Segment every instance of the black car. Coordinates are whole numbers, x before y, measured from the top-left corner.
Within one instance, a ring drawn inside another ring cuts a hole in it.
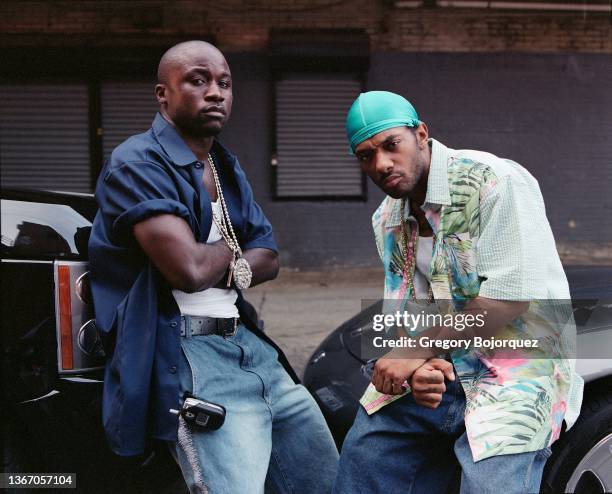
[[[579,358],[576,364],[577,370],[585,380],[585,390],[582,410],[578,422],[553,445],[553,454],[547,462],[542,484],[542,492],[553,493],[563,492],[594,493],[612,492],[612,359],[606,358],[612,350],[612,266],[570,266],[565,268],[571,290],[578,335],[578,348],[596,349],[587,355],[602,357],[597,359]],[[377,301],[343,324],[329,335],[313,353],[305,370],[304,383],[318,403],[340,448],[358,410],[358,401],[370,381],[375,360],[362,358],[362,338],[367,338],[372,329],[373,315],[382,313],[382,301]]]
[[[121,459],[110,452],[103,432],[101,414],[101,396],[105,355],[92,314],[87,271],[87,245],[96,206],[93,195],[34,191],[3,190],[1,201],[2,254],[1,279],[2,375],[3,379],[2,414],[3,473],[32,472],[76,473],[76,492],[186,492],[178,468],[165,447],[152,443],[147,454],[137,458]]]

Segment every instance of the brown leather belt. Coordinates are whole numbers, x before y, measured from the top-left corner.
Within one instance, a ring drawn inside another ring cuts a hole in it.
[[[188,337],[204,335],[219,335],[225,338],[234,336],[238,326],[238,318],[218,318],[197,316],[183,315],[181,318],[180,335],[183,337]]]

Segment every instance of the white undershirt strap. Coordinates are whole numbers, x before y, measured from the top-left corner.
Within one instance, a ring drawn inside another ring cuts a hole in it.
[[[413,282],[417,300],[422,301],[420,300],[426,301],[428,298],[429,287],[428,272],[433,253],[433,237],[424,237],[420,236],[418,239],[416,258],[416,268],[414,274],[414,278]]]

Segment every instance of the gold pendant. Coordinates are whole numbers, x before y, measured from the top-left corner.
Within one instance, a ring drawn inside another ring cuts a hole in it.
[[[235,285],[237,288],[242,290],[246,289],[250,286],[252,279],[252,271],[248,262],[244,257],[238,257],[233,264],[233,277]]]

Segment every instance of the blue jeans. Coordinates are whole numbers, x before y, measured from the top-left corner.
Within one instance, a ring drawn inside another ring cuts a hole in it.
[[[338,452],[322,414],[309,392],[302,385],[296,385],[278,361],[276,350],[245,328],[240,325],[235,335],[228,338],[212,335],[181,338],[183,357],[179,367],[181,388],[181,397],[185,390],[200,398],[222,405],[226,408],[226,420],[219,430],[191,429],[192,446],[196,453],[198,472],[194,471],[194,461],[187,454],[179,439],[172,449],[191,492],[208,492],[214,494],[232,494],[273,492],[282,493],[330,493],[337,472]]]
[[[496,456],[474,462],[470,450],[464,424],[465,396],[461,384],[457,381],[446,381],[447,389],[438,408],[433,410],[418,405],[410,394],[392,403],[370,416],[360,407],[354,424],[347,436],[342,449],[338,474],[334,489],[334,494],[383,493],[387,494],[402,493],[408,494],[453,492],[460,477],[460,492],[483,494],[519,494],[538,492],[545,463],[551,452],[549,448],[534,452]]]

